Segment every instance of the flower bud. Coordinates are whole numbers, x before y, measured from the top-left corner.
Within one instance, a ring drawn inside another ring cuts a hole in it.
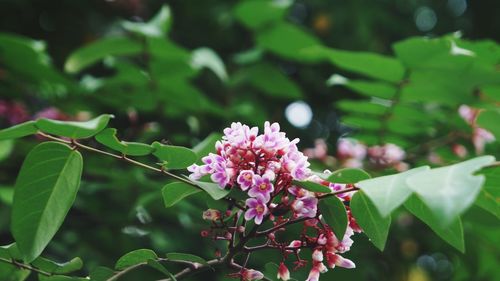
[[[202,217],[204,220],[213,221],[219,220],[221,217],[221,212],[218,210],[213,209],[209,209],[205,211],[204,210]]]
[[[290,273],[288,269],[284,263],[282,261],[278,269],[277,278],[282,280],[286,281],[290,279]]]
[[[210,233],[209,232],[208,230],[202,230],[200,233],[201,237],[208,237]]]
[[[246,281],[259,280],[263,279],[264,277],[263,273],[262,273],[259,271],[251,269],[243,269],[241,278]]]
[[[319,249],[315,249],[317,250],[314,250],[312,255],[312,259],[317,262],[322,262],[323,260],[323,254],[321,250]]]

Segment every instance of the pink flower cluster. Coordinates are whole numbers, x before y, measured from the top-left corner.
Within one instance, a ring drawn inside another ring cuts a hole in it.
[[[481,110],[467,106],[468,105],[461,105],[458,110],[460,116],[471,126],[473,130],[472,135],[472,141],[476,151],[476,153],[480,154],[484,152],[484,148],[487,143],[495,142],[495,138],[493,134],[487,130],[478,126],[476,120]]]
[[[232,124],[230,128],[225,128],[222,140],[216,143],[217,154],[211,153],[202,159],[203,165],[193,165],[187,168],[191,172],[190,179],[197,180],[206,175],[210,175],[211,180],[216,183],[222,188],[231,188],[237,186],[251,197],[245,201],[248,209],[245,213],[245,220],[254,219],[256,224],[261,224],[265,215],[269,213],[268,202],[285,187],[286,189],[292,180],[304,180],[309,176],[310,172],[308,160],[297,148],[298,138],[290,141],[280,129],[279,124],[266,122],[264,128],[264,133],[259,135],[257,127],[251,128],[238,122]],[[301,210],[308,207],[309,201],[302,199],[308,203]]]
[[[353,242],[350,237],[361,230],[350,213],[348,202],[352,195],[352,186],[328,182],[313,174],[309,168],[308,158],[297,147],[298,139],[290,140],[280,130],[279,123],[264,122],[264,132],[260,135],[257,127],[251,128],[240,123],[232,123],[231,127],[224,130],[224,136],[216,144],[216,153],[211,153],[202,159],[203,165],[194,164],[188,168],[191,180],[198,180],[202,177],[209,175],[211,180],[224,189],[238,188],[247,196],[244,206],[240,206],[237,216],[243,216],[245,221],[254,221],[255,226],[272,225],[264,232],[267,242],[260,247],[275,249],[282,253],[283,259],[278,269],[278,278],[289,281],[290,273],[284,261],[290,256],[296,258],[294,270],[306,266],[307,260],[301,259],[299,255],[302,249],[312,249],[311,264],[308,281],[318,280],[320,274],[336,266],[353,268],[355,263],[340,256],[349,250]],[[349,225],[342,240],[336,237],[332,228],[322,220],[321,212],[318,208],[318,202],[325,193],[312,192],[298,186],[294,181],[312,181],[330,188],[331,192],[348,190],[337,195],[345,203],[349,220]],[[237,218],[232,226],[227,226],[227,218],[231,215],[210,208],[202,214],[204,219],[212,222],[211,230],[202,230],[202,236],[207,237],[211,235],[215,240],[232,240],[237,233],[244,236],[246,224],[238,225]],[[280,241],[275,234],[282,231],[287,231],[287,225],[300,222],[304,229],[295,240]],[[263,278],[262,274],[255,270],[246,268],[230,276],[246,280],[257,280]]]
[[[368,147],[362,143],[354,139],[346,138],[341,138],[337,144],[337,157],[341,160],[342,166],[352,168],[359,168],[363,167],[363,162],[366,157],[368,157],[369,162],[379,168],[385,168],[392,167],[399,171],[403,171],[408,169],[408,165],[404,161],[406,154],[403,149],[396,145],[391,143],[388,143],[381,146],[379,145]]]

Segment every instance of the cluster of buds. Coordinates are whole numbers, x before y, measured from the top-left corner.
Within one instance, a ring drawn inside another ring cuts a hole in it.
[[[487,130],[478,126],[476,121],[479,114],[481,110],[479,109],[473,108],[466,105],[461,105],[458,110],[460,116],[471,126],[472,130],[472,142],[475,148],[477,154],[480,154],[484,152],[484,148],[487,143],[495,142],[495,138],[493,134]]]
[[[2,100],[0,100],[0,118],[5,118],[10,125],[13,125],[24,122],[30,119],[30,116],[24,104],[18,102],[14,102]]]
[[[54,107],[48,107],[41,110],[37,112],[32,116],[24,104],[19,102],[14,101],[0,100],[0,118],[4,119],[11,125],[18,124],[27,121],[31,119],[46,118],[56,120],[60,120],[64,121],[69,120],[69,117],[58,109]]]
[[[318,280],[320,274],[336,266],[353,268],[355,264],[339,255],[349,250],[352,243],[351,236],[361,230],[350,213],[348,202],[352,195],[352,189],[344,184],[330,183],[313,174],[309,168],[308,158],[297,147],[298,139],[290,140],[280,130],[280,124],[265,122],[264,131],[261,135],[257,127],[251,128],[240,123],[233,123],[230,128],[225,128],[223,139],[215,144],[216,152],[202,158],[203,164],[188,167],[191,179],[198,180],[202,177],[209,175],[211,180],[223,189],[237,189],[247,198],[238,208],[231,221],[231,212],[209,209],[203,213],[203,219],[213,222],[211,229],[201,233],[206,237],[229,240],[229,245],[233,244],[236,235],[245,241],[255,237],[267,237],[265,244],[255,247],[243,248],[248,253],[257,250],[270,249],[279,250],[283,258],[278,269],[278,278],[289,281],[290,273],[286,265],[287,258],[292,255],[296,260],[294,270],[307,266],[308,260],[302,259],[300,253],[303,248],[312,251],[308,281]],[[335,236],[335,230],[323,221],[317,204],[326,193],[311,192],[296,185],[294,181],[312,181],[330,188],[346,205],[349,222],[345,235],[339,239]],[[258,280],[264,277],[261,273],[252,269],[247,269],[245,264],[240,272],[230,275],[245,280]],[[295,240],[280,239],[280,232],[287,232],[288,226],[298,223],[303,224],[303,231],[298,233]],[[245,231],[250,221],[254,223],[253,231]],[[258,231],[259,227],[268,226],[267,230]],[[323,262],[325,256],[326,266]]]
[[[355,168],[359,168],[363,167],[363,161],[367,158],[370,163],[378,168],[393,168],[399,171],[404,171],[408,169],[408,165],[404,161],[406,154],[402,148],[394,144],[390,143],[368,147],[355,139],[345,138],[338,140],[337,147],[337,156],[340,160],[343,167]]]

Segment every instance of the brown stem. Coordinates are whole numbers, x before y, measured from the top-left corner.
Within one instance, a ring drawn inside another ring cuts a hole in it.
[[[304,217],[297,219],[288,221],[277,225],[273,227],[263,231],[259,232],[256,233],[256,236],[264,236],[277,230],[283,227],[293,224],[305,221],[305,220],[312,219],[308,217]]]
[[[13,259],[10,259],[0,258],[0,261],[6,263],[16,266],[20,268],[32,271],[45,276],[52,276],[53,274],[42,270],[32,266],[31,265],[22,263],[17,261]]]

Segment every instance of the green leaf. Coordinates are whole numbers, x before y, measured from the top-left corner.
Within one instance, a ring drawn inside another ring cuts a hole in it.
[[[370,179],[370,175],[368,173],[361,169],[355,168],[345,168],[334,171],[331,175],[328,176],[327,181],[334,183],[356,183],[366,179]]]
[[[348,223],[348,219],[346,210],[344,205],[342,201],[338,197],[334,196],[330,196],[320,200],[318,205],[324,220],[333,230],[338,239],[342,240],[344,236]]]
[[[0,280],[5,281],[22,281],[26,280],[31,273],[31,271],[26,269],[22,269],[14,265],[7,263],[0,262]]]
[[[107,281],[115,275],[115,273],[112,269],[102,266],[101,266],[94,268],[90,273],[90,280],[93,281]]]
[[[221,188],[218,184],[207,182],[195,181],[196,184],[206,192],[215,200],[219,200],[223,198],[229,194],[230,190]]]
[[[452,222],[452,223],[445,227],[443,227],[441,222],[436,218],[431,210],[415,195],[412,195],[403,205],[413,214],[421,220],[426,224],[440,237],[448,243],[463,253],[465,251],[463,231],[461,220],[457,216]]]
[[[170,28],[172,21],[171,10],[167,5],[163,5],[156,15],[152,18],[146,23],[123,21],[122,26],[128,31],[148,37],[164,37]]]
[[[388,57],[373,53],[363,52],[356,52],[331,49],[325,52],[325,56],[334,64],[346,70],[355,72],[377,79],[393,82],[398,82],[402,80],[404,76],[405,70],[402,64],[398,60],[391,57]]]
[[[11,231],[22,254],[23,260],[29,263],[39,256],[43,250],[58,230],[75,199],[80,184],[83,162],[80,153],[63,144],[51,142],[47,142],[38,145],[28,154],[21,168],[16,182],[12,210],[12,218]]]
[[[108,56],[134,55],[139,53],[144,49],[141,43],[126,37],[111,37],[96,41],[78,49],[71,54],[66,61],[64,67],[65,71],[69,73],[77,73],[87,67],[92,65]]]
[[[349,89],[362,95],[369,97],[376,97],[384,99],[393,99],[397,91],[396,86],[386,82],[377,81],[375,82],[371,81],[357,80],[351,80],[337,74],[333,74],[327,81],[327,86],[343,85]]]
[[[357,223],[375,246],[382,251],[385,246],[391,221],[391,217],[389,216],[385,218],[380,215],[376,207],[362,191],[357,191],[352,198],[350,205],[352,213],[355,218]]]
[[[331,193],[332,191],[329,187],[322,185],[321,184],[309,181],[300,181],[294,180],[293,183],[294,184],[300,187],[313,192],[327,193]]]
[[[188,262],[197,263],[201,264],[206,265],[207,263],[204,259],[195,255],[183,253],[167,253],[166,256],[167,260],[171,261],[175,261]]]
[[[136,156],[142,156],[150,154],[154,149],[149,145],[141,143],[120,141],[116,136],[117,130],[113,128],[107,128],[95,136],[95,140],[107,147],[120,152],[125,155]]]
[[[284,17],[286,12],[292,1],[278,1],[256,0],[250,1],[244,1],[240,2],[236,7],[233,12],[235,16],[242,24],[251,29],[255,30],[264,27],[269,24],[281,21]]]
[[[40,281],[86,281],[90,280],[88,278],[78,277],[68,276],[62,275],[58,275],[46,276],[39,274],[38,279]],[[95,281],[93,278],[92,281]]]
[[[39,257],[33,261],[32,265],[46,272],[57,274],[65,274],[73,272],[79,270],[83,267],[83,261],[78,257],[74,258],[68,262],[62,263],[58,263],[47,259],[42,257]]]
[[[341,119],[341,122],[346,124],[347,125],[357,128],[369,130],[379,130],[382,128],[382,124],[380,119],[370,119],[365,117],[350,115],[352,116],[347,116]]]
[[[14,188],[10,187],[8,187],[0,186],[0,201],[5,203],[6,204],[11,205],[12,203],[14,191]]]
[[[179,146],[168,145],[164,145],[158,142],[155,142],[150,146],[154,149],[152,154],[164,162],[163,167],[170,169],[183,169],[187,167],[196,162],[197,158],[198,158],[195,152],[187,148]]]
[[[119,258],[115,265],[115,269],[118,270],[123,270],[131,266],[147,262],[150,259],[156,259],[158,258],[157,254],[153,251],[148,249],[137,249],[126,254]]]
[[[217,141],[221,139],[222,135],[218,133],[212,133],[194,147],[193,150],[198,156],[197,164],[201,164],[202,163],[201,159],[206,156],[210,153],[214,153],[216,152],[215,145]]]
[[[411,176],[430,169],[428,166],[423,166],[401,173],[393,175],[379,177],[367,180],[360,181],[357,185],[371,200],[377,208],[380,213],[383,217],[389,216],[391,212],[405,202],[407,198],[411,195],[412,191],[406,183],[406,179]]]
[[[182,182],[175,182],[165,185],[162,189],[162,195],[165,203],[165,207],[169,208],[179,202],[186,197],[191,196],[189,195],[195,194],[201,191],[201,190]]]
[[[476,204],[487,211],[493,214],[500,219],[500,166],[493,167],[489,167],[485,168],[477,173],[481,174],[485,176],[486,180],[482,189],[477,198]]]
[[[239,73],[244,76],[244,79],[254,87],[270,97],[292,99],[299,99],[303,97],[302,91],[297,84],[275,67],[267,63],[261,63],[250,67]]]
[[[335,103],[336,107],[348,113],[367,114],[375,115],[380,116],[386,113],[388,108],[387,106],[376,103],[370,101],[362,100],[343,100]]]
[[[104,114],[88,121],[83,122],[69,121],[64,121],[54,120],[43,118],[36,120],[36,126],[40,131],[58,136],[62,136],[74,139],[78,139],[87,138],[91,137],[97,134],[104,129],[107,125],[110,119],[115,116],[108,114]]]
[[[228,77],[226,69],[223,61],[212,49],[206,48],[199,48],[192,51],[191,64],[193,68],[198,70],[206,67],[215,73],[222,81],[226,81]]]
[[[258,33],[256,39],[259,46],[269,51],[286,59],[303,62],[318,62],[324,57],[319,55],[317,50],[323,48],[318,39],[299,27],[285,22],[280,22],[269,28],[267,28]]]
[[[19,138],[30,135],[34,134],[38,131],[35,125],[35,121],[29,121],[24,123],[23,123],[7,128],[0,130],[0,140]]]
[[[443,225],[452,223],[454,219],[467,209],[475,200],[480,191],[485,179],[483,175],[473,175],[474,172],[482,167],[491,163],[495,160],[493,156],[482,156],[450,166],[434,169],[416,174],[408,177],[406,181],[409,187],[420,196],[423,202],[428,206]]]
[[[176,280],[175,276],[166,269],[161,263],[154,259],[148,259],[147,261],[147,265],[170,277],[171,281],[176,281]]]
[[[11,153],[14,147],[14,143],[13,140],[9,139],[5,140],[0,140],[0,162],[7,158]]]
[[[485,129],[489,131],[494,135],[497,140],[500,140],[500,122],[497,121],[500,120],[500,111],[498,110],[485,110],[487,111],[482,111],[477,118],[476,122],[479,126],[480,127]]]

